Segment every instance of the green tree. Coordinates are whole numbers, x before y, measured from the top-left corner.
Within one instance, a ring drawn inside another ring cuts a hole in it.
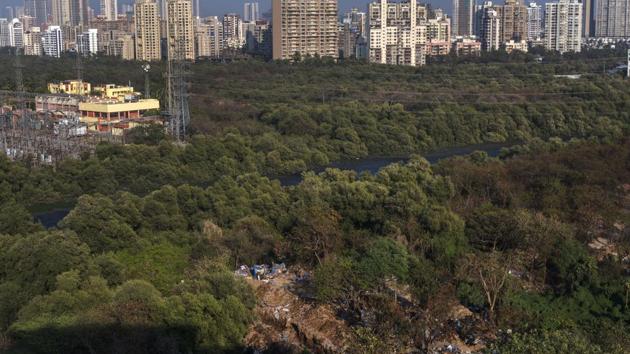
[[[60,224],[61,228],[72,230],[76,232],[80,239],[88,245],[93,252],[98,253],[118,250],[129,246],[137,241],[137,236],[134,230],[125,222],[125,218],[118,213],[115,206],[110,198],[98,195],[94,196],[86,195],[79,198],[76,206]]]
[[[72,269],[86,271],[88,267],[90,248],[79,240],[76,234],[70,231],[55,231],[51,232],[40,232],[16,239],[12,244],[0,252],[0,281],[5,282],[14,282],[21,287],[21,301],[27,301],[34,296],[39,295],[54,289],[57,275]]]
[[[239,220],[227,234],[223,241],[233,254],[235,265],[244,264],[270,263],[276,261],[279,254],[281,237],[277,230],[263,219],[256,216],[251,216]]]
[[[604,353],[600,347],[594,344],[585,336],[578,332],[566,330],[556,330],[554,331],[535,331],[530,333],[520,334],[516,334],[510,337],[506,344],[500,345],[496,349],[502,353],[511,354],[529,353],[542,354],[573,353],[596,354]]]

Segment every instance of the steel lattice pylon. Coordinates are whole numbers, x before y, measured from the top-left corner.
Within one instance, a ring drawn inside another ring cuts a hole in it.
[[[189,63],[185,58],[183,47],[183,43],[180,39],[175,46],[175,53],[169,54],[168,71],[168,103],[169,125],[169,130],[172,136],[179,142],[183,142],[186,138],[187,128],[190,122],[189,93],[188,94],[189,84],[186,78],[189,74]]]

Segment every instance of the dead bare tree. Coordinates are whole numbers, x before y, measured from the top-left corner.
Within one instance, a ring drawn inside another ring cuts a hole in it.
[[[494,323],[497,306],[506,292],[508,285],[513,277],[511,278],[512,268],[514,264],[512,257],[507,254],[497,251],[492,251],[488,253],[469,254],[460,271],[460,275],[463,279],[479,284],[483,292],[487,307],[489,322]]]

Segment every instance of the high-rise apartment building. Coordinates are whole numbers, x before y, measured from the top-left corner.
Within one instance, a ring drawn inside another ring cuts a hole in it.
[[[354,8],[349,12],[344,15],[343,22],[345,24],[349,24],[349,28],[351,32],[356,33],[360,37],[367,37],[367,16],[365,12],[360,12],[358,9]]]
[[[600,37],[630,37],[630,0],[596,0],[595,27],[595,36]]]
[[[259,3],[257,2],[246,2],[244,5],[243,20],[246,22],[254,22],[260,20]]]
[[[418,5],[416,0],[405,0],[398,2],[382,0],[378,2],[374,2],[368,5],[368,54],[370,62],[386,64],[418,66],[425,64],[427,38],[426,25],[422,22],[426,21],[426,7]]]
[[[561,53],[568,52],[579,52],[581,49],[582,25],[582,4],[575,0],[561,0],[557,3],[547,3],[545,14],[545,36],[544,41],[545,47],[549,50],[554,50]]]
[[[8,20],[4,18],[0,18],[0,48],[10,46],[9,24]]]
[[[88,0],[70,0],[70,19],[71,25],[76,26],[89,26],[89,22],[90,18],[89,13],[89,7]]]
[[[142,61],[157,61],[161,60],[161,42],[159,8],[156,0],[137,0],[134,6],[135,20],[135,45],[136,59]]]
[[[168,33],[167,36],[168,58],[171,60],[195,60],[195,50],[194,46],[195,38],[192,0],[169,0],[168,5],[167,29]]]
[[[99,35],[99,47],[101,42],[103,43],[102,48],[104,55],[121,57],[124,60],[135,60],[134,44],[133,37],[125,32],[115,30],[111,30],[103,35]]]
[[[201,15],[200,4],[200,0],[194,0],[194,12],[193,14],[196,19],[200,19]]]
[[[595,18],[596,10],[595,5],[600,1],[594,0],[582,0],[583,8],[583,20],[582,24],[583,30],[583,37],[587,38],[595,36]]]
[[[22,16],[18,17],[23,26],[25,32],[30,30],[30,28],[34,27],[34,20],[32,17],[28,16]]]
[[[428,19],[426,22],[427,44],[427,55],[434,56],[443,56],[449,54],[452,46],[451,41],[451,20],[440,11],[433,12],[433,17]]]
[[[269,22],[265,20],[260,20],[256,21],[253,27],[253,31],[251,31],[251,25],[249,30],[245,32],[246,42],[246,47],[249,52],[258,54],[262,55],[266,58],[271,58],[271,27]]]
[[[22,23],[17,19],[13,19],[9,24],[8,30],[9,34],[9,46],[13,47],[22,48],[24,47],[24,28]]]
[[[42,45],[42,36],[41,32],[40,27],[32,27],[27,31],[25,32],[24,39],[24,55],[39,56],[43,54]]]
[[[24,48],[24,28],[22,23],[17,19],[8,20],[0,17],[0,47],[11,47]]]
[[[513,40],[519,42],[527,38],[527,7],[518,0],[505,0],[505,4],[501,6],[497,6],[496,10],[499,14],[501,19],[501,42],[504,43]]]
[[[441,41],[450,43],[452,30],[451,29],[451,19],[445,16],[440,16],[435,18],[431,18],[426,21],[427,31],[427,40]]]
[[[211,57],[210,52],[211,52],[210,33],[210,26],[205,23],[200,23],[195,26],[195,58],[207,57]]]
[[[453,0],[452,33],[455,36],[465,36],[474,34],[474,22],[475,0]]]
[[[365,12],[360,12],[357,8],[353,8],[348,12],[344,14],[340,28],[338,45],[339,43],[339,54],[340,58],[354,58],[365,59],[365,56],[360,58],[360,54],[357,49],[359,45],[365,47],[367,35],[367,16]]]
[[[60,57],[64,47],[63,36],[61,28],[58,26],[49,26],[42,36],[42,46],[44,54],[48,56],[53,57],[59,58]]]
[[[297,52],[301,57],[310,56],[316,56],[338,58],[338,7],[337,0],[272,0],[273,22],[272,26],[273,34],[273,59],[284,60],[293,58]]]
[[[63,39],[63,51],[75,50],[78,36],[82,33],[82,26],[72,26],[68,25],[66,26],[61,26],[62,35]]]
[[[132,18],[120,17],[119,19],[114,21],[110,21],[103,19],[98,18],[93,20],[90,25],[90,28],[98,29],[100,33],[104,33],[110,31],[116,31],[125,32],[131,34],[134,32],[134,22]]]
[[[40,26],[40,25],[48,23],[48,15],[50,14],[49,7],[49,0],[24,0],[24,14],[33,17],[35,20],[35,25]]]
[[[71,25],[71,0],[51,0],[52,20],[52,24],[59,26]]]
[[[78,52],[85,56],[92,55],[96,55],[98,52],[98,29],[90,29],[87,31],[82,33],[77,36],[77,44]]]
[[[101,16],[104,16],[108,21],[112,21],[117,20],[118,8],[117,3],[118,5],[117,0],[100,0],[100,12]]]
[[[534,41],[540,39],[542,35],[542,16],[543,14],[541,6],[535,3],[530,3],[527,9],[527,41]]]
[[[158,1],[160,9],[160,13],[159,13],[162,19],[166,19],[168,15],[168,10],[167,8],[168,0],[155,0]]]
[[[484,9],[492,6],[492,1],[485,1],[481,4],[476,4],[475,7],[473,17],[474,15],[473,24],[473,34],[478,38],[482,38],[483,28],[483,17],[485,13]]]
[[[124,34],[126,35],[122,35],[116,39],[116,44],[117,50],[119,54],[118,55],[124,60],[134,60],[135,58],[134,44],[134,40],[132,36],[128,34]]]
[[[208,27],[209,43],[209,57],[213,57],[216,58],[221,56],[223,49],[223,25],[217,16],[213,16],[205,19],[205,23]]]
[[[338,42],[339,48],[339,59],[356,58],[356,48],[358,37],[357,33],[353,31],[349,23],[343,23],[340,25]]]
[[[245,42],[245,38],[243,28],[243,23],[239,15],[232,13],[228,14],[225,14],[223,18],[223,40],[224,42],[223,47],[233,49],[241,49]]]
[[[501,17],[497,10],[493,7],[490,6],[483,9],[483,13],[481,27],[481,46],[483,50],[488,51],[498,50],[500,48],[502,36],[501,35]]]

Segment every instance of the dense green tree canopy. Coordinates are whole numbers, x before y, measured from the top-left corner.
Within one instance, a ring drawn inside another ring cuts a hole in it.
[[[45,167],[0,156],[0,349],[21,353],[113,353],[199,353],[244,352],[246,336],[256,322],[258,286],[233,275],[240,264],[286,262],[292,272],[284,289],[300,296],[308,310],[323,306],[349,329],[348,353],[425,351],[440,340],[456,334],[467,341],[462,328],[447,333],[454,323],[450,312],[466,306],[478,323],[488,349],[508,353],[630,353],[630,328],[628,250],[630,158],[630,86],[619,77],[598,74],[601,64],[613,65],[617,58],[590,51],[579,58],[548,56],[538,64],[531,55],[492,54],[462,65],[455,57],[420,69],[309,59],[301,63],[264,63],[255,61],[225,65],[202,62],[192,66],[192,132],[185,144],[172,143],[157,127],[136,128],[126,136],[127,145],[99,144],[93,153]],[[403,163],[394,163],[373,174],[329,168],[319,173],[305,172],[299,184],[283,186],[276,177],[343,160],[394,155],[410,157]],[[86,60],[92,83],[143,81],[142,72],[133,63],[102,58]],[[485,142],[518,143],[494,158],[483,152],[448,159],[433,166],[420,155],[428,150]],[[45,82],[70,78],[70,59],[24,58],[43,70],[24,74],[28,91],[43,91]],[[31,212],[68,206],[72,210],[55,229],[46,230],[35,222]],[[0,88],[11,88],[13,78],[0,71]],[[159,96],[163,93],[157,71],[150,74]],[[304,338],[303,349],[317,351],[317,343]],[[584,73],[577,81],[553,75]],[[290,344],[282,342],[268,346],[270,351]],[[0,64],[10,68],[7,57],[0,55]]]

